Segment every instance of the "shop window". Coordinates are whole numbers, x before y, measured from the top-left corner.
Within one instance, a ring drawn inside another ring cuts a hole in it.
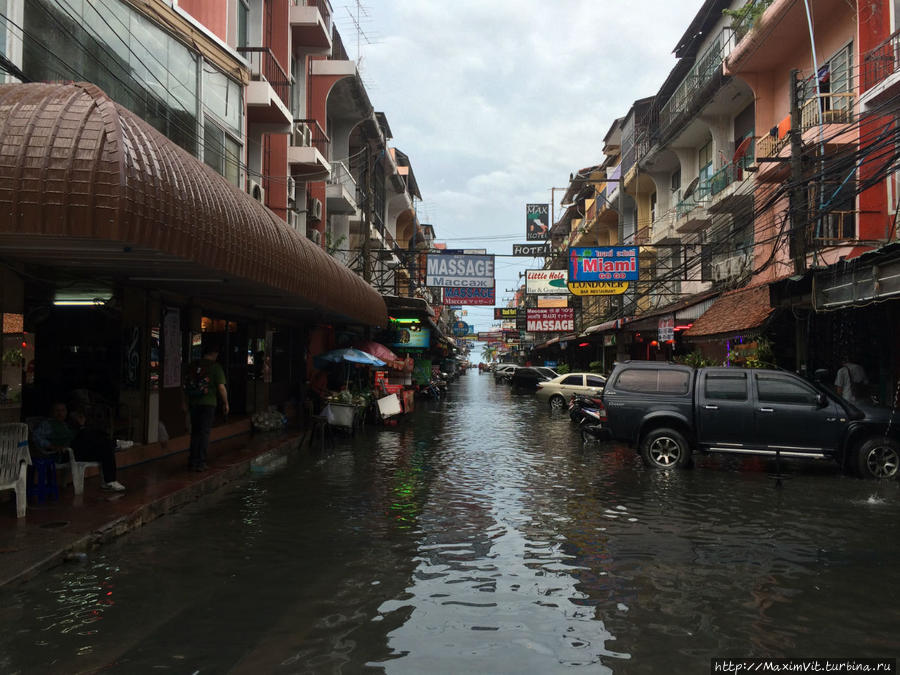
[[[699,149],[698,154],[699,180],[698,185],[698,189],[708,183],[713,173],[712,164],[712,140],[710,139],[706,144]],[[696,195],[699,197],[703,193]]]
[[[204,125],[204,162],[227,179],[233,186],[240,187],[241,144],[208,118]]]

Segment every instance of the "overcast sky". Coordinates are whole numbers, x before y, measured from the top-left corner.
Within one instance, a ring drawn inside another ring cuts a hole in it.
[[[489,253],[510,254],[513,243],[525,242],[525,203],[550,202],[552,187],[566,188],[570,173],[602,161],[603,138],[614,119],[626,113],[634,100],[655,94],[676,61],[672,51],[703,0],[645,0],[635,3],[588,0],[366,0],[360,24],[369,41],[360,36],[360,70],[375,110],[385,112],[393,133],[393,145],[408,154],[424,201],[418,204],[419,222],[434,224],[438,241],[446,242],[449,248],[486,248]],[[520,285],[519,272],[540,264],[525,258],[496,258],[496,278],[498,306]],[[332,0],[338,27],[350,55],[357,54],[357,32],[349,12],[356,14],[355,2]],[[492,308],[468,308],[467,321],[483,332],[493,325]]]

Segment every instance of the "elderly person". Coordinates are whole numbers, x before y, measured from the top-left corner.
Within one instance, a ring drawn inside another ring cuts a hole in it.
[[[33,432],[33,439],[36,446],[45,453],[64,451],[68,447],[72,448],[76,461],[100,461],[103,480],[100,489],[116,492],[125,491],[125,486],[116,480],[117,472],[115,456],[115,443],[102,431],[85,427],[86,417],[81,409],[73,409],[70,416],[66,404],[61,402],[55,402],[51,410],[51,417],[43,421]]]

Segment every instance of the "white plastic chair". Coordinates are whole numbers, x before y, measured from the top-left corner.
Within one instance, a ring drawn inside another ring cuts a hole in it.
[[[95,461],[76,461],[72,448],[65,448],[68,454],[71,471],[74,490],[75,495],[79,495],[83,494],[84,486],[84,477],[86,469],[92,467],[100,467],[100,463]]]
[[[0,424],[0,490],[14,489],[16,497],[17,517],[21,518],[26,515],[27,497],[27,466],[30,461],[30,456],[28,446],[28,427],[25,423]]]

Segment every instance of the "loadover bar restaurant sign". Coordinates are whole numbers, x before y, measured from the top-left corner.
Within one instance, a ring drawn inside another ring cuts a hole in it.
[[[426,285],[433,287],[456,288],[494,288],[494,255],[486,255],[456,254],[444,253],[434,254],[427,254]]]
[[[553,308],[551,309],[528,309],[526,323],[528,332],[567,332],[574,331],[574,308]]]
[[[639,277],[638,258],[638,247],[634,246],[628,247],[609,246],[611,247],[569,247],[569,281],[573,283],[580,282],[614,282],[637,281]]]

